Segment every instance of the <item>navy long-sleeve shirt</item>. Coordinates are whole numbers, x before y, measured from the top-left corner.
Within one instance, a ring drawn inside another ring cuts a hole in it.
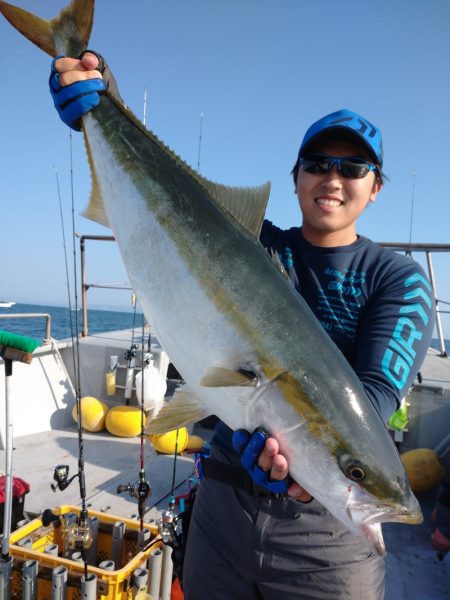
[[[277,252],[295,288],[303,297],[326,331],[347,359],[361,381],[366,393],[385,423],[398,407],[401,400],[407,392],[420,368],[426,353],[433,330],[435,303],[430,285],[422,268],[413,259],[384,248],[361,236],[351,245],[328,248],[312,245],[304,239],[298,226],[284,231],[265,220],[259,240],[267,250]],[[215,440],[224,450],[229,444],[230,429],[220,422],[216,430]]]

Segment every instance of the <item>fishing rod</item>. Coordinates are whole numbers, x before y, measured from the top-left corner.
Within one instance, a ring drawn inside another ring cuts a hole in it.
[[[411,247],[412,241],[412,233],[413,229],[414,213],[415,191],[416,172],[414,170],[413,172],[412,190],[411,197],[411,209],[410,216],[409,239],[409,243]],[[412,253],[410,249],[407,253],[407,255],[412,256]]]
[[[136,363],[136,358],[138,346],[134,341],[134,335],[136,319],[136,299],[134,291],[132,295],[133,315],[132,332],[130,348],[126,351],[124,356],[127,361],[127,368],[124,395],[127,407],[130,403],[133,391],[134,373]]]
[[[200,115],[200,125],[199,134],[198,147],[197,168],[197,172],[200,173],[200,162],[201,152],[202,138],[203,118],[203,111]]]
[[[65,243],[64,226],[58,176],[57,181],[58,195],[60,207],[66,268],[66,273],[69,302],[70,323],[75,383],[75,397],[77,413],[78,453],[78,472],[69,479],[69,465],[59,465],[55,467],[53,478],[55,483],[50,485],[55,493],[57,489],[63,491],[71,484],[74,479],[78,478],[81,504],[80,514],[76,522],[66,526],[64,530],[64,536],[68,549],[80,552],[84,565],[84,574],[86,581],[88,577],[86,552],[90,547],[93,540],[93,534],[89,524],[86,503],[86,491],[84,461],[84,444],[81,413],[81,385],[80,362],[77,274],[77,262],[74,195],[73,168],[73,155],[72,132],[70,131],[69,137],[70,159],[70,176],[73,256],[74,292],[74,311],[72,311],[69,277],[67,262],[67,253]],[[75,327],[73,323],[72,312],[75,312]]]
[[[142,543],[144,542],[143,538],[144,532],[144,519],[146,511],[146,502],[152,491],[150,483],[146,480],[145,471],[144,441],[145,433],[145,417],[144,394],[144,379],[145,367],[149,364],[151,356],[151,332],[149,332],[148,345],[148,350],[145,354],[144,347],[145,330],[144,317],[142,313],[142,349],[141,404],[141,420],[140,443],[140,460],[138,478],[135,482],[117,486],[117,494],[128,492],[130,496],[137,499],[138,503],[138,511],[140,522],[140,530]],[[135,308],[134,312],[132,338],[131,348],[137,350],[138,347],[134,344],[134,331],[136,312],[136,303],[134,303]]]

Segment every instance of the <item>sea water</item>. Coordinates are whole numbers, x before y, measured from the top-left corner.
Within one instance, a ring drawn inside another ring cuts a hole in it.
[[[40,340],[45,337],[46,327],[46,319],[42,317],[28,318],[8,318],[8,315],[38,313],[46,313],[51,315],[51,337],[58,340],[75,337],[78,330],[81,334],[82,326],[82,317],[81,310],[76,311],[67,307],[26,304],[18,303],[9,308],[0,308],[0,329]],[[90,335],[97,333],[142,327],[142,313],[132,309],[127,311],[104,309],[88,309],[88,331]]]
[[[51,315],[51,337],[58,340],[75,337],[78,330],[81,334],[82,326],[82,319],[81,310],[76,311],[67,307],[42,305],[24,304],[18,303],[9,308],[0,308],[0,330],[4,330],[41,340],[45,337],[46,320],[42,317],[21,319],[22,318],[2,318],[19,313],[47,313]],[[104,332],[135,328],[142,328],[143,315],[140,311],[132,309],[127,310],[100,309],[88,309],[88,330],[89,336]],[[450,340],[446,339],[445,346],[448,354],[450,355]],[[434,338],[431,343],[432,347],[439,349],[438,341]]]

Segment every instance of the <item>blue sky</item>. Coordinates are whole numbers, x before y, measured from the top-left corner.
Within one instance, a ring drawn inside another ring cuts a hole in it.
[[[390,179],[375,204],[366,210],[359,223],[359,232],[377,241],[409,241],[415,171],[412,242],[449,242],[450,98],[450,3],[446,0],[314,0],[167,0],[161,3],[154,0],[98,0],[90,46],[103,54],[114,71],[124,100],[142,119],[144,92],[147,88],[147,126],[192,166],[197,167],[200,121],[203,112],[200,172],[208,178],[230,185],[253,185],[271,179],[272,189],[267,216],[283,228],[301,223],[290,174],[303,133],[312,122],[327,113],[345,107],[360,112],[383,129],[386,172]],[[67,288],[55,169],[59,177],[69,259],[72,270],[70,151],[72,145],[76,231],[82,234],[109,234],[107,230],[77,215],[88,199],[90,183],[81,134],[73,134],[71,143],[68,129],[60,122],[51,102],[47,86],[50,58],[19,35],[3,18],[0,22],[0,66],[2,71],[0,102],[0,190],[2,259],[0,297],[25,302],[67,304]],[[88,280],[99,282],[127,281],[124,269],[112,244],[88,245]],[[66,2],[22,0],[19,6],[46,18],[54,17]],[[129,292],[89,291],[92,305],[127,305]],[[450,300],[450,275],[438,255],[435,260],[440,296]]]

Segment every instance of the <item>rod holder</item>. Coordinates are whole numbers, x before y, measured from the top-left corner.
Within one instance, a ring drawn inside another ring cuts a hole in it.
[[[68,569],[63,566],[59,566],[54,568],[52,572],[52,600],[65,600],[66,598],[67,591]]]
[[[38,560],[28,560],[23,564],[22,575],[22,600],[37,600],[37,590],[38,568]]]
[[[144,530],[138,532],[138,536],[137,549],[139,552],[143,550],[147,545],[150,540],[151,536],[151,531],[148,529],[142,529]]]
[[[58,556],[58,548],[57,544],[51,543],[49,544],[47,544],[44,548],[44,553],[47,554],[55,556]]]
[[[76,551],[72,553],[71,560],[73,560],[75,562],[84,562],[82,554],[80,551]]]
[[[11,555],[5,556],[2,555],[0,558],[0,600],[10,600],[11,596],[11,585],[12,569],[13,559]]]
[[[137,593],[147,590],[148,576],[148,570],[144,568],[137,568],[133,573],[133,599]]]
[[[172,580],[173,569],[172,554],[172,548],[164,543],[162,554],[163,554],[162,561],[161,583],[160,596],[160,600],[170,600]]]
[[[100,561],[99,568],[101,569],[109,571],[114,571],[115,569],[115,565],[114,561],[108,559],[101,562]]]
[[[92,573],[88,573],[86,577],[83,575],[81,578],[81,600],[96,600],[97,594],[97,576]]]
[[[99,521],[98,517],[94,516],[89,517],[89,526],[91,530],[92,538],[92,542],[89,548],[86,553],[86,560],[89,565],[96,565],[97,555],[97,547],[98,537]]]
[[[154,598],[158,598],[159,600],[159,595],[161,583],[161,577],[162,561],[163,553],[161,549],[157,548],[150,553],[149,560],[149,571],[150,575],[148,589],[150,595]]]
[[[112,539],[111,560],[113,560],[117,568],[120,568],[122,556],[123,547],[125,531],[125,523],[118,521],[113,524]]]

